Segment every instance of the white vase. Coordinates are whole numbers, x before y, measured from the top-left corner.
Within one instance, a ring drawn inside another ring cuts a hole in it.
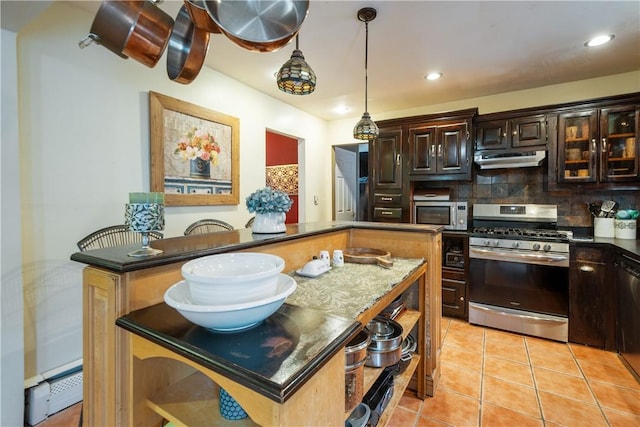
[[[286,216],[284,212],[272,212],[268,213],[257,213],[252,226],[252,233],[268,234],[281,233],[286,231],[285,220]]]

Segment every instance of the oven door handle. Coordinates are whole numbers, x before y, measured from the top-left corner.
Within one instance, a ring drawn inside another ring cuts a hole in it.
[[[509,259],[517,261],[523,261],[532,260],[548,262],[564,262],[568,261],[568,255],[550,254],[525,253],[510,251],[502,251],[494,249],[477,248],[473,247],[470,250],[470,256],[479,255],[475,258],[495,259],[490,256],[498,257],[502,260],[507,260]]]
[[[475,309],[484,311],[496,314],[508,316],[514,316],[519,318],[545,322],[558,323],[562,324],[566,322],[566,319],[557,319],[546,316],[545,317],[522,314],[515,314],[502,312],[498,310],[494,310],[490,308],[484,307],[478,304],[474,304],[473,302],[469,302],[470,306]]]

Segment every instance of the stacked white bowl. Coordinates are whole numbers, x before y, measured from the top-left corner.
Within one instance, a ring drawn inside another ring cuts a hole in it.
[[[239,252],[207,256],[192,260],[183,265],[181,271],[185,280],[174,285],[167,290],[164,297],[166,303],[177,310],[187,319],[201,326],[220,331],[235,331],[244,329],[254,325],[268,317],[280,308],[284,301],[296,288],[295,280],[289,276],[281,273],[285,265],[284,259],[275,255],[249,252]]]
[[[275,255],[258,253],[229,253],[209,256],[192,260],[184,264],[181,269],[182,275],[188,283],[193,303],[207,305],[225,305],[257,301],[274,295],[277,285],[277,279],[285,264],[284,259]]]

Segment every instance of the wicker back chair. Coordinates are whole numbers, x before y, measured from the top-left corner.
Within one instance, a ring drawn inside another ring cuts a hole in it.
[[[115,225],[98,230],[81,239],[77,244],[78,248],[82,251],[95,249],[126,245],[142,242],[142,235],[138,232],[131,231],[127,225]],[[152,231],[148,233],[150,240],[163,239],[163,234],[157,231]]]
[[[254,222],[255,218],[255,216],[249,219],[245,225],[245,228],[251,228]]]
[[[197,221],[187,227],[188,228],[184,231],[184,235],[198,234],[202,234],[221,231],[233,230],[235,228],[233,226],[223,221],[214,219],[204,219]]]

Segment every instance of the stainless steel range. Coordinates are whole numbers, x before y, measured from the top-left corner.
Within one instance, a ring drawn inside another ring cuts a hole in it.
[[[557,205],[516,204],[477,204],[473,206],[472,227],[469,242],[470,273],[469,290],[469,322],[475,324],[566,342],[568,341],[568,300],[569,244],[572,232],[557,230]]]

